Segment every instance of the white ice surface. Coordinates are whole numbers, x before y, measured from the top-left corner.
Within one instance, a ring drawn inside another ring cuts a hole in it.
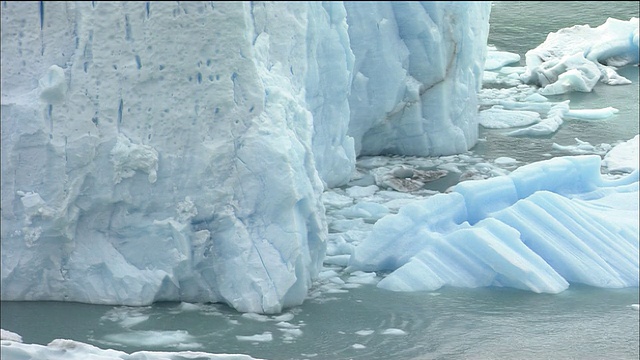
[[[636,135],[634,138],[617,145],[610,150],[604,157],[603,162],[603,166],[610,172],[622,172],[626,173],[631,172],[638,168],[640,159],[639,158],[639,151],[640,145],[639,143],[640,135]]]

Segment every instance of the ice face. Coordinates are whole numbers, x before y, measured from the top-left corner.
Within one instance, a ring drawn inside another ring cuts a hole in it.
[[[271,313],[302,302],[324,259],[327,226],[320,196],[324,188],[347,183],[354,170],[356,155],[383,151],[419,155],[451,153],[466,150],[477,141],[476,92],[481,85],[490,3],[318,3],[217,3],[5,2],[2,11],[2,300],[60,300],[110,304],[142,305],[155,301],[224,302],[241,311]],[[385,214],[371,207],[352,211],[371,211],[376,218]]]
[[[373,155],[384,153],[427,156],[459,153],[472,147],[477,139],[477,105],[476,92],[480,88],[487,46],[477,42],[477,38],[487,38],[489,9],[484,3],[432,2],[345,2],[349,31],[355,62],[349,103],[351,108],[349,134],[354,138],[356,155]],[[453,20],[466,26],[452,26]]]
[[[322,262],[326,229],[323,204],[318,200],[323,186],[314,162],[313,116],[305,99],[307,76],[307,32],[322,33],[331,38],[329,13],[318,4],[278,4],[250,9],[244,3],[129,3],[79,3],[19,3],[3,5],[2,130],[2,299],[7,300],[70,300],[87,302],[138,305],[163,300],[226,302],[241,311],[278,312],[282,307],[301,303]],[[307,19],[318,17],[313,28]],[[346,54],[341,60],[346,73]]]

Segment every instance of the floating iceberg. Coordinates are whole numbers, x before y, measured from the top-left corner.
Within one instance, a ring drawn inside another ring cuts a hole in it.
[[[398,214],[385,216],[375,224],[370,235],[354,249],[349,262],[348,271],[381,271],[390,273],[378,283],[378,287],[399,291],[435,290],[443,286],[475,287],[486,286],[512,287],[537,292],[557,293],[566,289],[572,282],[607,288],[637,287],[639,283],[638,169],[618,180],[607,180],[600,175],[601,159],[597,154],[571,157],[562,157],[523,166],[508,175],[484,180],[461,182],[451,193],[439,195],[401,207]]]
[[[550,33],[544,43],[526,53],[526,72],[520,76],[523,82],[541,86],[540,92],[544,95],[554,95],[573,91],[590,92],[598,81],[612,85],[629,84],[630,80],[623,77],[616,72],[616,67],[639,63],[639,21],[637,17],[626,21],[609,18],[605,23],[595,28],[585,25],[578,25],[560,30],[554,33]]]

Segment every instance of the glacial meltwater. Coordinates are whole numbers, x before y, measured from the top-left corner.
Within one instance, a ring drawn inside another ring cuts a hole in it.
[[[40,302],[27,303],[7,302],[2,304],[2,327],[21,334],[24,342],[46,344],[56,338],[68,338],[90,343],[103,348],[114,348],[129,352],[152,349],[165,351],[192,350],[219,353],[245,353],[257,358],[272,359],[561,359],[633,359],[638,357],[638,311],[630,305],[638,303],[638,289],[607,290],[573,285],[567,291],[554,295],[533,293],[519,290],[490,288],[470,289],[444,288],[437,292],[421,293],[399,293],[381,290],[373,286],[364,286],[345,293],[327,294],[276,316],[249,316],[240,314],[222,305],[206,305],[190,306],[173,303],[163,303],[141,308],[101,306],[72,303]]]
[[[241,314],[222,304],[160,303],[143,307],[104,306],[75,303],[43,302],[1,302],[1,328],[21,335],[24,343],[46,344],[55,339],[72,339],[101,347],[131,352],[143,350],[172,351],[194,350],[213,353],[244,354],[263,359],[574,359],[639,359],[639,288],[604,289],[572,284],[567,291],[557,294],[542,294],[506,288],[479,288],[471,289],[444,287],[434,292],[393,292],[381,289],[366,281],[348,282],[349,274],[341,276],[351,286],[315,288],[305,303],[276,315]],[[619,69],[620,74],[633,82],[629,85],[611,86],[599,83],[591,93],[572,93],[548,97],[551,102],[570,100],[571,109],[617,108],[619,112],[608,119],[592,121],[566,119],[557,132],[541,137],[508,137],[505,129],[479,129],[480,141],[468,154],[490,162],[503,156],[517,160],[520,165],[568,154],[553,148],[554,143],[567,146],[576,144],[576,138],[595,146],[627,141],[639,133],[639,81],[638,65]],[[576,25],[600,26],[610,17],[623,20],[639,16],[638,2],[537,2],[496,1],[492,8],[488,43],[500,50],[519,54],[523,65],[525,52],[543,43],[548,33]],[[442,189],[452,185],[451,181],[441,180]],[[339,267],[327,265],[327,269],[340,271]]]

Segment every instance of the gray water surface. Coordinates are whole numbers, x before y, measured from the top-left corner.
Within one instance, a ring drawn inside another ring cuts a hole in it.
[[[557,295],[540,294],[512,289],[490,288],[468,289],[444,288],[436,292],[397,293],[378,289],[370,284],[343,294],[326,295],[318,301],[312,300],[288,312],[294,314],[289,323],[301,325],[302,334],[293,341],[286,341],[274,321],[258,321],[244,317],[223,305],[210,305],[194,311],[184,311],[177,303],[164,303],[133,310],[149,318],[127,329],[104,317],[114,307],[69,303],[43,302],[2,302],[2,327],[22,334],[24,342],[45,344],[56,338],[69,338],[106,347],[109,338],[127,338],[130,342],[145,341],[146,331],[167,332],[186,331],[194,337],[189,342],[201,345],[191,350],[219,353],[245,353],[259,358],[276,359],[576,359],[638,359],[639,312],[630,306],[639,302],[637,289],[606,290],[582,286],[572,286],[566,291]],[[238,341],[236,337],[264,333],[271,332],[274,340],[262,343]],[[127,351],[149,350],[149,346],[112,344],[111,348]],[[154,350],[177,351],[175,344],[155,346]],[[405,334],[383,334],[386,329],[401,329]]]

